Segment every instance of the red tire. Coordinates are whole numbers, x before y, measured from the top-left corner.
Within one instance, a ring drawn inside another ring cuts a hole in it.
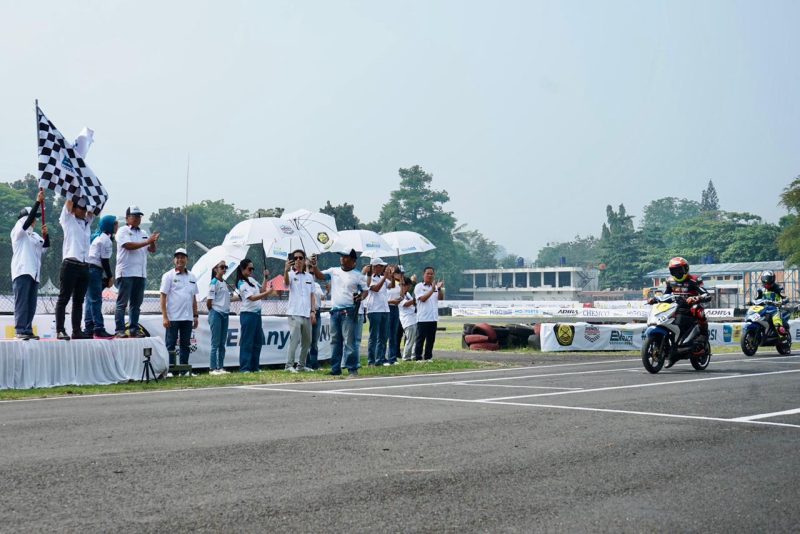
[[[493,343],[497,341],[497,335],[493,327],[486,323],[476,324],[473,328],[473,334],[478,334],[485,335],[488,339],[489,342]]]
[[[499,344],[495,342],[486,342],[484,343],[474,343],[469,345],[470,350],[483,351],[495,351],[500,349]]]
[[[466,336],[465,334],[464,339],[467,345],[471,345],[475,343],[485,343],[489,341],[489,339],[487,336],[479,334],[471,334]]]

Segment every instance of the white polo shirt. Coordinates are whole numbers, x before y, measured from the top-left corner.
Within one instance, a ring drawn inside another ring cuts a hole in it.
[[[90,264],[102,268],[102,259],[110,259],[113,251],[113,245],[110,236],[105,233],[101,233],[98,237],[93,240],[90,245],[87,261]]]
[[[395,281],[395,287],[387,289],[387,301],[398,300],[396,299],[401,298],[402,292],[401,284]],[[390,303],[389,306],[393,306]],[[396,306],[398,305],[394,304]]]
[[[299,273],[293,269],[288,272],[289,284],[289,295],[287,311],[287,315],[292,316],[310,317],[311,305],[311,296],[314,291],[314,278],[310,274],[301,272]]]
[[[432,295],[424,302],[419,298],[422,296],[427,294],[433,286],[424,284],[424,282],[416,284],[414,292],[417,302],[417,322],[434,322],[438,321],[438,291],[434,290]]]
[[[65,203],[60,216],[59,221],[63,229],[62,259],[66,259],[70,258],[82,262],[86,262],[88,258],[91,235],[91,225],[94,218],[93,214],[87,212],[85,220],[81,220],[67,210],[67,207]]]
[[[212,277],[209,288],[207,300],[212,300],[212,309],[223,314],[230,314],[230,304],[231,298],[230,291],[226,283],[217,279],[216,277]]]
[[[140,228],[133,228],[127,225],[120,228],[117,232],[115,239],[117,243],[117,261],[115,271],[115,278],[130,277],[137,277],[146,278],[148,247],[144,247],[134,250],[128,250],[123,247],[124,244],[131,243],[139,243],[147,240],[149,237],[148,233]]]
[[[249,276],[249,280],[252,285],[247,284],[244,280],[240,280],[237,287],[242,303],[241,302],[240,312],[252,312],[260,314],[261,312],[261,300],[250,301],[248,297],[261,293],[261,287],[256,280]]]
[[[39,282],[42,255],[45,250],[43,247],[44,243],[44,239],[35,232],[32,226],[25,230],[22,228],[27,217],[23,217],[18,220],[11,231],[10,235],[12,243],[12,253],[11,270],[12,280],[23,275],[28,275],[32,277],[34,281]]]
[[[349,271],[345,271],[339,267],[332,267],[321,272],[327,279],[331,281],[331,306],[332,310],[354,307],[353,297],[355,292],[362,292],[366,286],[366,277],[359,271],[355,268]]]
[[[325,293],[322,289],[320,284],[315,281],[314,284],[315,304],[316,310],[319,310],[325,297]]]
[[[399,315],[401,326],[405,329],[412,325],[417,323],[417,313],[413,304],[407,307],[403,306],[404,303],[413,302],[413,297],[407,293],[403,295],[403,299],[399,305]]]
[[[167,304],[167,318],[171,321],[180,321],[193,320],[193,303],[198,292],[196,277],[190,272],[180,273],[172,269],[163,274],[161,282],[160,292],[166,296]]]
[[[366,301],[366,307],[369,313],[377,313],[381,312],[385,313],[389,313],[388,296],[388,289],[389,281],[385,280],[383,284],[377,292],[369,289]],[[370,285],[375,285],[384,277],[382,276],[372,275]]]

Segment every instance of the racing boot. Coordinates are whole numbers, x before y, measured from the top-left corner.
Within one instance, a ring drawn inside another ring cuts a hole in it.
[[[670,354],[670,355],[664,367],[666,369],[671,368],[680,359],[678,355],[674,354]]]

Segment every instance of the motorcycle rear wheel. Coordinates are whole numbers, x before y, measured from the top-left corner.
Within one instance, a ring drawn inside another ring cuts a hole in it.
[[[704,350],[702,354],[696,355],[692,354],[690,357],[690,363],[694,369],[700,371],[705,370],[708,366],[710,362],[711,356],[711,351],[710,344],[707,340],[704,345]]]
[[[758,338],[755,330],[749,330],[742,333],[741,344],[741,348],[743,353],[747,356],[753,356],[757,351],[759,345]]]
[[[670,345],[669,340],[662,335],[647,337],[642,347],[642,362],[645,369],[652,374],[658,373],[662,368],[664,364],[667,352],[669,351]]]
[[[776,344],[776,348],[780,355],[791,355],[791,347],[792,341],[791,334],[787,333],[785,340]]]

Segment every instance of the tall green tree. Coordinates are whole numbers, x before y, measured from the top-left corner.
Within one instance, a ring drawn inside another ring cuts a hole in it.
[[[338,230],[344,230],[357,229],[361,227],[361,222],[354,212],[354,208],[353,204],[346,203],[334,206],[328,199],[325,206],[320,209],[320,212],[334,217]]]
[[[639,251],[638,236],[633,223],[633,216],[627,214],[624,205],[621,204],[616,212],[610,205],[606,207],[607,222],[603,224],[599,248],[599,254],[602,266],[599,282],[601,287],[611,289],[620,288],[638,288],[642,286],[643,274],[639,265]]]
[[[537,265],[544,267],[561,265],[562,257],[566,266],[594,267],[599,263],[598,248],[598,239],[593,236],[582,237],[578,234],[573,241],[562,243],[549,243],[539,251],[536,261]]]
[[[701,199],[701,207],[702,211],[716,211],[720,209],[718,197],[716,190],[713,183],[710,179],[707,188],[702,192]]]
[[[789,265],[796,266],[800,266],[800,174],[794,178],[794,180],[784,190],[780,197],[780,203],[788,209],[789,215],[782,222],[782,230],[779,236],[778,241],[780,252],[786,257],[786,261]]]

